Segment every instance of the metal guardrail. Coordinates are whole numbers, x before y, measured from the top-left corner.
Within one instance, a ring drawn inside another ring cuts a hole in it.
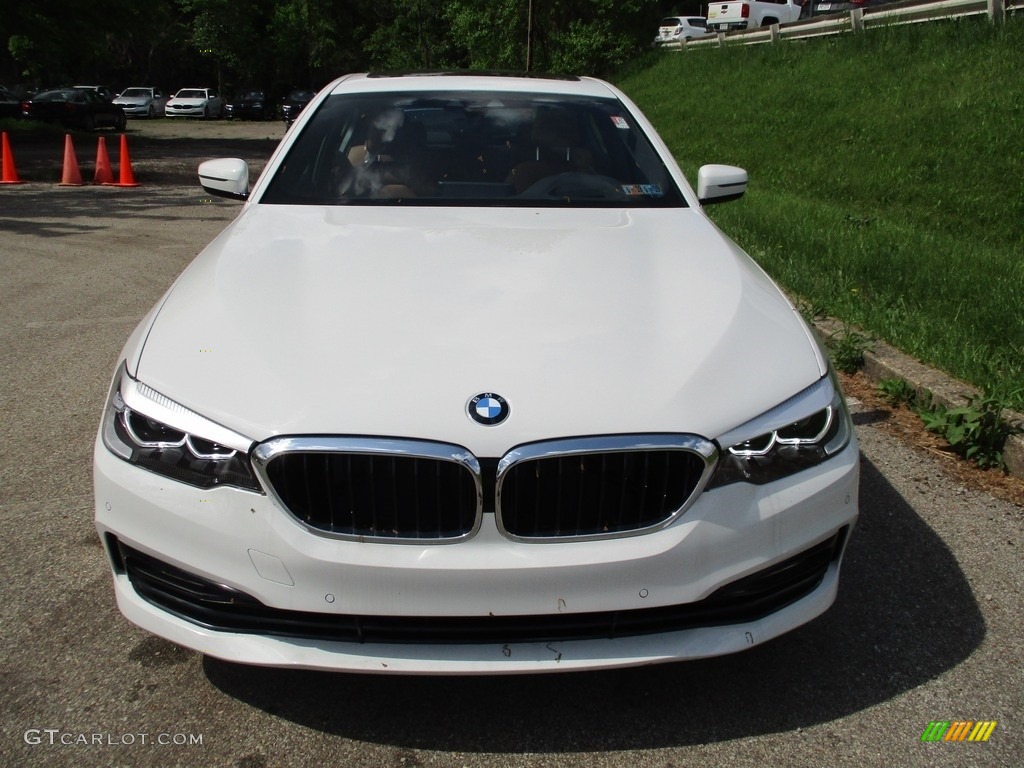
[[[871,28],[984,15],[988,15],[994,24],[1003,23],[1009,12],[1024,9],[1024,0],[935,0],[930,2],[884,6],[804,19],[789,23],[745,30],[738,30],[683,42],[663,44],[662,48],[683,50],[691,48],[722,47],[735,44],[756,44],[776,42],[780,40],[794,40],[853,32],[859,33]]]

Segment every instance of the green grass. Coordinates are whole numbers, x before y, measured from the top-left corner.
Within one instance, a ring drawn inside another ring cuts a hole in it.
[[[1019,14],[997,29],[984,19],[927,23],[820,40],[651,54],[616,81],[651,118],[692,181],[702,163],[719,162],[745,166],[752,180],[743,201],[707,209],[716,222],[786,288],[813,306],[981,388],[1004,393],[1019,390],[1024,382],[1024,81],[1024,19]],[[1016,394],[1014,407],[1024,406],[1024,395]]]

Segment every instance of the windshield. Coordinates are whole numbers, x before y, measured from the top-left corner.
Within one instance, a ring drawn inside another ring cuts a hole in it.
[[[142,88],[129,88],[121,93],[121,97],[129,98],[134,97],[149,97],[153,94],[150,90]]]
[[[686,205],[664,164],[626,109],[617,100],[515,93],[455,92],[336,95],[325,100],[290,148],[260,202],[284,204],[369,204],[618,207],[658,207]]]
[[[60,90],[41,93],[34,96],[32,100],[37,102],[60,101],[77,101],[81,100],[81,92],[75,90],[69,89],[67,90]]]
[[[205,99],[207,96],[206,92],[202,90],[181,90],[176,95],[177,98],[184,98]]]

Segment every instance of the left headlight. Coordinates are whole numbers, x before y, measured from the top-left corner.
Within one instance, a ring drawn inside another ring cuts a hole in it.
[[[111,452],[127,462],[161,475],[201,488],[228,485],[256,492],[262,492],[252,470],[248,455],[254,441],[214,422],[164,396],[130,376],[122,364],[115,379],[105,408],[101,433],[104,444]]]
[[[830,375],[772,411],[732,432],[724,439],[717,471],[706,488],[712,488],[739,482],[761,485],[780,479],[817,465],[843,450],[849,444],[852,433],[852,424],[846,404],[837,382]],[[801,410],[810,414],[791,420],[792,416]],[[739,440],[732,439],[744,433],[752,435]]]

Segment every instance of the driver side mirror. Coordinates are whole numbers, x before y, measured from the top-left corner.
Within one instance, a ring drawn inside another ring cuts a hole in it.
[[[238,200],[246,200],[249,192],[249,172],[247,164],[244,160],[237,158],[222,158],[202,162],[198,170],[199,180],[203,189],[212,194]]]

